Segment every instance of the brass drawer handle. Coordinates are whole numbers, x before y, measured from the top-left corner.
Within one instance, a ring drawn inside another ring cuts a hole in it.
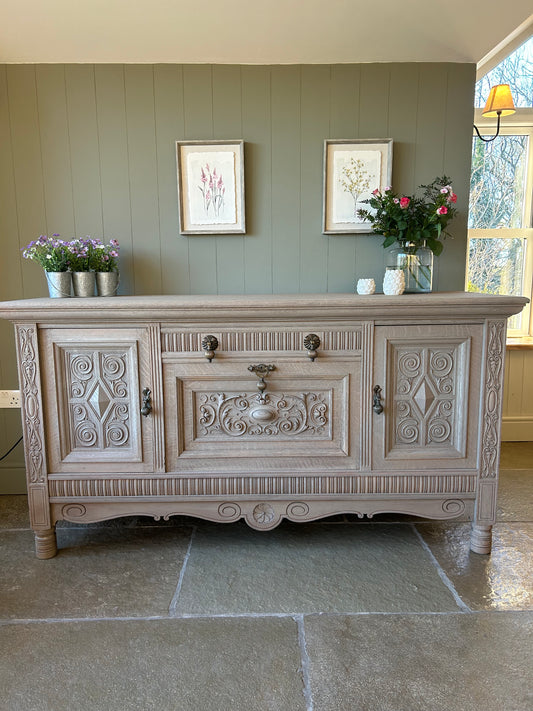
[[[264,391],[266,390],[267,384],[264,379],[268,374],[276,369],[275,365],[262,363],[255,365],[249,365],[248,370],[255,373],[260,380],[257,383],[257,387],[259,391],[258,401],[261,403],[265,403]]]
[[[303,343],[308,356],[313,363],[318,354],[317,351],[321,344],[320,338],[315,334],[312,333],[305,336]]]
[[[209,364],[215,356],[215,352],[218,347],[219,343],[217,338],[213,335],[206,335],[202,340],[202,347],[204,351],[204,357],[208,360]]]

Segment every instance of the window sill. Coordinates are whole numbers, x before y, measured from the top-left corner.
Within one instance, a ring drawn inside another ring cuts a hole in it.
[[[533,337],[525,336],[521,337],[508,337],[506,341],[506,346],[507,350],[520,350],[533,349]]]

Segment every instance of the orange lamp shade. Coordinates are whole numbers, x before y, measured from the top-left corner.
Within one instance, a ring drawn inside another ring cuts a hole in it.
[[[515,113],[515,108],[509,84],[499,84],[491,88],[486,104],[482,112],[482,116],[489,118],[494,118],[498,116],[506,116]]]

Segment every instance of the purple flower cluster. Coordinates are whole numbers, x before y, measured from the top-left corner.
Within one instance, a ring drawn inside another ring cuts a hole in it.
[[[47,272],[84,271],[118,271],[119,244],[116,239],[111,239],[109,244],[104,244],[98,239],[93,239],[88,236],[84,239],[75,239],[67,242],[60,239],[57,233],[50,238],[42,234],[38,239],[29,243],[22,251],[23,257],[38,262]]]

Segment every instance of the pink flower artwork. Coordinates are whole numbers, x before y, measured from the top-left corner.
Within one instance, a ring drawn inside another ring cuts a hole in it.
[[[224,206],[224,201],[225,189],[222,174],[217,172],[216,166],[211,170],[207,162],[201,169],[200,174],[200,183],[198,186],[203,198],[203,207],[206,217],[213,215],[218,218]]]

